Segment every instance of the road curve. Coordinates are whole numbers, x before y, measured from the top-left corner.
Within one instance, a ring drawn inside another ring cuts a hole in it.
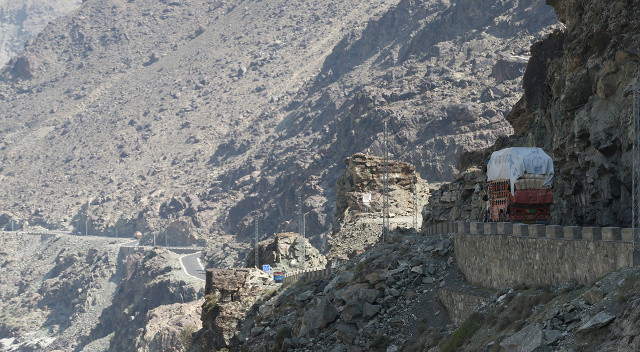
[[[196,253],[188,254],[181,257],[180,256],[180,260],[182,267],[186,274],[200,280],[205,281],[205,273],[204,269],[199,260],[201,255],[201,251]]]

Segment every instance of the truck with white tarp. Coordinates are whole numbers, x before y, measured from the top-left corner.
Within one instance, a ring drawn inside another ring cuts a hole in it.
[[[489,184],[489,205],[487,217],[487,221],[509,221],[527,223],[537,223],[546,224],[550,216],[550,210],[553,199],[552,187],[554,172],[553,160],[541,148],[507,148],[493,153],[487,165],[487,180]]]

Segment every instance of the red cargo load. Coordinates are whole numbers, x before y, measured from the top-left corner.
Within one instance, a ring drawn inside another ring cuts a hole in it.
[[[532,205],[539,204],[549,204],[553,203],[553,194],[552,190],[546,190],[530,189],[528,190],[516,190],[510,197],[510,202],[514,204],[528,204]]]

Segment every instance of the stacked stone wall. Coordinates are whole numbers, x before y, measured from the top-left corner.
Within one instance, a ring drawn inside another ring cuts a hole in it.
[[[633,238],[631,229],[611,228],[586,228],[503,223],[455,222],[447,222],[425,226],[426,235],[454,234],[455,253],[457,265],[469,282],[487,288],[500,289],[517,284],[522,284],[534,286],[556,284],[574,279],[580,283],[589,285],[610,273],[638,263],[632,244]]]

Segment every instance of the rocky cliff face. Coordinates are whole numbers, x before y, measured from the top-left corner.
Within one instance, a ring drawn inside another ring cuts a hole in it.
[[[380,240],[382,229],[382,219],[384,184],[384,158],[357,153],[344,161],[346,168],[342,176],[337,181],[337,197],[336,214],[334,218],[333,231],[329,240],[329,257],[333,258],[354,256]],[[414,166],[408,163],[394,160],[390,160],[388,165],[389,179],[389,204],[390,226],[394,227],[399,226],[409,228],[413,226],[412,221],[415,208],[420,210],[420,206],[414,208],[414,203],[425,204],[427,200],[428,190],[427,184],[416,172]],[[366,194],[369,199],[368,204],[363,201]]]
[[[303,239],[298,233],[281,233],[259,243],[258,248],[259,254],[257,267],[255,261],[255,248],[247,256],[246,267],[251,268],[258,267],[260,270],[264,264],[270,265],[272,271],[282,271],[289,272],[303,269],[303,259],[304,261],[304,268],[309,269],[320,268],[324,268],[327,263],[325,256],[309,243],[308,239]]]
[[[22,51],[25,44],[35,37],[52,21],[71,12],[80,6],[81,0],[4,0],[0,2],[0,65],[4,65]],[[13,63],[26,58],[22,57],[22,59],[17,59]],[[29,70],[21,73],[27,73]]]
[[[631,215],[632,159],[632,84],[638,81],[638,41],[640,34],[639,8],[634,1],[601,2],[597,1],[550,1],[567,28],[532,46],[532,56],[524,80],[525,95],[508,118],[517,133],[524,137],[522,143],[542,147],[554,157],[556,172],[554,197],[557,201],[553,209],[553,222],[566,224],[630,226]]]
[[[8,351],[47,351],[77,347],[80,339],[86,337],[98,325],[101,312],[111,304],[110,297],[116,290],[117,281],[116,264],[118,260],[119,248],[117,241],[106,239],[87,239],[75,237],[54,235],[48,236],[3,233],[0,237],[0,328],[0,349]],[[108,342],[97,341],[94,346],[97,350],[108,348]]]
[[[87,0],[77,12],[50,25],[3,71],[0,88],[3,133],[0,146],[3,209],[10,211],[14,217],[49,227],[70,227],[95,234],[160,233],[176,221],[183,222],[181,240],[194,241],[224,234],[232,239],[212,242],[211,258],[217,258],[222,246],[237,241],[250,242],[254,218],[259,215],[267,233],[291,232],[297,193],[302,194],[312,243],[319,245],[319,235],[331,227],[336,195],[334,185],[342,171],[340,160],[363,150],[380,156],[382,123],[388,118],[391,131],[391,150],[395,159],[414,163],[422,176],[435,182],[452,176],[454,161],[462,151],[486,146],[512,130],[503,118],[520,94],[520,69],[531,42],[545,35],[557,20],[543,1],[525,2],[513,0],[491,3],[476,0],[448,1],[373,1],[251,2],[190,0],[177,2],[157,1],[128,2]]]
[[[260,270],[251,268],[252,269],[211,269],[207,270],[208,285],[205,289],[206,295],[202,310],[202,329],[194,336],[191,351],[208,351],[226,348],[236,349],[243,344],[250,333],[258,304],[267,297],[274,293],[279,285],[274,284],[272,277]]]
[[[154,250],[130,255],[124,261],[122,277],[109,307],[100,315],[100,325],[95,328],[85,343],[113,334],[110,340],[109,351],[140,351],[179,350],[187,347],[184,340],[180,338],[182,331],[193,332],[194,327],[191,323],[195,317],[190,315],[196,312],[197,303],[191,303],[203,296],[201,282],[185,277],[176,254],[163,250]],[[162,317],[167,318],[164,328],[158,328],[159,321]],[[176,303],[185,304],[185,306],[171,305]],[[180,316],[180,311],[186,315]]]
[[[637,40],[640,33],[640,22],[635,19],[639,8],[632,2],[550,1],[566,28],[533,45],[524,80],[524,95],[506,118],[514,128],[515,136],[501,140],[494,146],[481,151],[464,154],[459,162],[461,170],[475,165],[484,173],[483,163],[491,151],[510,146],[534,146],[542,148],[553,157],[555,166],[554,203],[552,210],[552,223],[569,225],[631,226],[632,152],[633,123],[632,116],[632,85],[638,80],[637,63],[639,59]],[[473,180],[465,186],[447,185],[437,195],[453,192],[452,198],[458,200],[455,209],[440,197],[433,197],[434,203],[425,210],[425,219],[430,220],[467,218],[473,201],[472,190],[485,187],[481,175],[465,175],[465,180]]]

